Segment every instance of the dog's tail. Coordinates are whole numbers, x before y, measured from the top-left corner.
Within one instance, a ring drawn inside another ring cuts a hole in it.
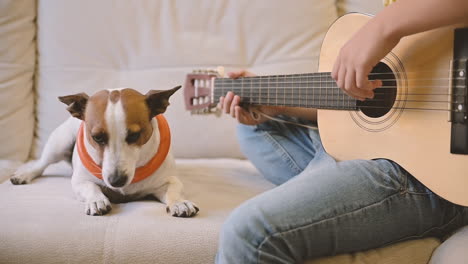
[[[0,160],[0,183],[2,183],[10,178],[19,166],[23,164],[23,162],[11,160]]]

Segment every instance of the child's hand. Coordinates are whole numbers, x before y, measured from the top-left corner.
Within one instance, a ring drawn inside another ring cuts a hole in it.
[[[349,95],[359,100],[364,100],[367,98],[373,98],[374,94],[373,90],[383,85],[380,80],[368,81],[368,75],[376,64],[394,48],[399,41],[399,38],[393,37],[386,34],[379,21],[372,19],[363,27],[342,47],[333,67],[332,76],[343,91]]]
[[[240,106],[241,98],[237,95],[232,92],[228,92],[225,96],[220,97],[220,100],[218,106],[224,113],[229,114],[234,118],[236,118],[238,122],[247,125],[256,125],[264,122],[268,119],[258,114],[258,118],[253,118],[250,112]],[[257,110],[265,113],[269,115],[277,115],[277,110],[273,107],[260,107],[260,106],[250,110],[255,111]],[[232,72],[227,74],[231,78],[248,77],[256,76],[250,72],[244,71],[237,72]]]

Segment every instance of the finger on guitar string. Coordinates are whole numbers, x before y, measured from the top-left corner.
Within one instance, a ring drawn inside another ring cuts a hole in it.
[[[382,87],[383,83],[381,80],[369,80],[363,72],[358,70],[356,73],[356,87],[359,89],[367,90],[368,91],[372,91],[375,97],[375,89],[378,88]]]
[[[337,59],[334,64],[333,69],[331,73],[331,76],[336,83],[337,81],[339,76],[338,75],[340,67],[339,59]]]
[[[236,95],[235,94],[231,104],[231,110],[230,108],[231,116],[235,118],[236,118],[236,114],[235,109],[236,106],[239,106],[240,102],[240,96]]]
[[[218,109],[223,110],[223,106],[224,96],[220,96],[219,99],[217,106]]]
[[[251,118],[249,113],[243,108],[242,107],[237,105],[234,110],[236,119],[239,123],[246,124],[250,125],[255,124]]]
[[[374,96],[373,91],[370,89],[362,89],[357,87],[356,84],[356,74],[355,70],[351,68],[352,69],[347,69],[346,73],[345,82],[344,81],[345,86],[343,87],[346,91],[354,96],[354,97],[363,98],[365,98],[361,100],[362,101],[366,98],[372,99]]]
[[[223,101],[223,112],[227,114],[230,114],[231,107],[232,101],[234,97],[234,93],[230,91],[226,94],[226,95]]]

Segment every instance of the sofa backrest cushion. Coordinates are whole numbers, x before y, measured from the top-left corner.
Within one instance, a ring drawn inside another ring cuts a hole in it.
[[[38,49],[39,55],[37,112],[39,121],[37,130],[39,150],[52,130],[69,116],[65,106],[57,101],[57,96],[83,92],[91,94],[101,89],[120,87],[132,87],[144,93],[151,89],[168,89],[184,83],[185,75],[195,69],[225,66],[227,71],[245,68],[259,74],[314,72],[317,68],[317,60],[322,39],[329,25],[337,18],[335,0],[299,0],[292,2],[277,0],[230,0],[168,1],[142,0],[138,1],[90,0],[71,1],[67,0],[38,0]],[[236,141],[235,130],[236,122],[230,117],[192,116],[184,108],[182,91],[178,91],[171,99],[166,116],[173,133],[173,148],[176,158],[242,157]]]
[[[36,43],[35,39],[36,29],[35,19],[36,17],[36,0],[1,0],[0,5],[0,122],[1,131],[0,134],[0,159],[7,159],[24,161],[28,158],[33,138],[34,124],[34,101],[33,86],[35,65]]]

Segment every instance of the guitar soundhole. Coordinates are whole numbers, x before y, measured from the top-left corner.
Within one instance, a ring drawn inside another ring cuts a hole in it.
[[[378,88],[374,91],[375,95],[373,99],[367,99],[364,101],[357,101],[357,105],[364,114],[369,117],[376,118],[381,117],[388,113],[392,108],[394,104],[397,94],[397,85],[396,78],[394,74],[390,68],[384,63],[380,62],[372,71],[368,78],[371,80],[382,80],[383,84],[382,87]]]

